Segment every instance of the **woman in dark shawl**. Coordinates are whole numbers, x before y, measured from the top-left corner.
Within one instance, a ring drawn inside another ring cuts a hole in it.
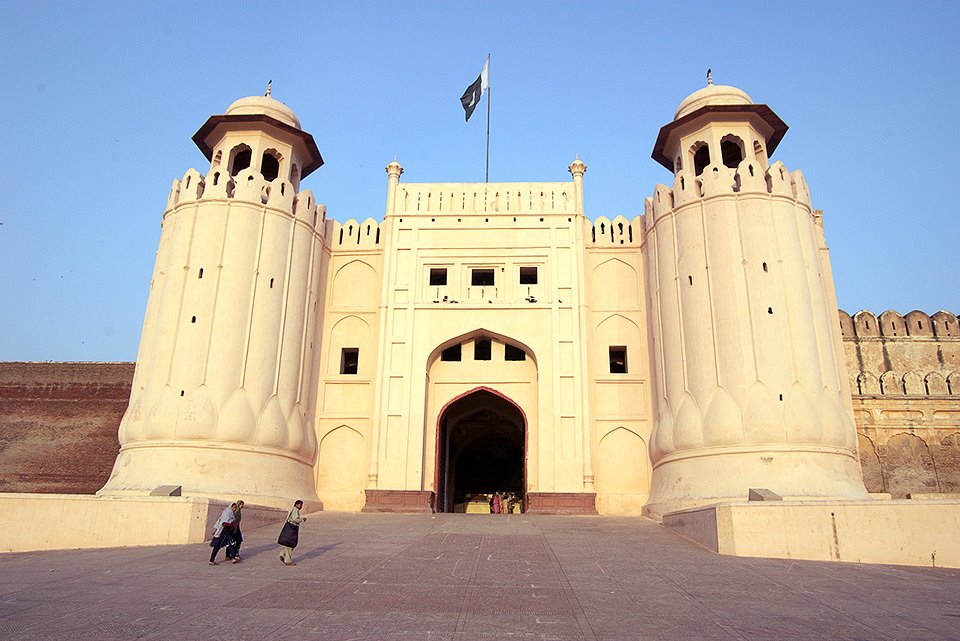
[[[217,565],[215,558],[222,547],[229,545],[232,539],[232,527],[235,522],[235,511],[237,507],[237,503],[232,503],[230,506],[226,507],[215,524],[213,535],[210,545],[213,548],[209,559],[209,565]]]

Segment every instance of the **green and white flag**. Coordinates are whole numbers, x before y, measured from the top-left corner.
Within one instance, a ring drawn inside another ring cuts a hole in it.
[[[478,78],[471,84],[467,87],[460,100],[465,112],[465,121],[468,121],[479,102],[482,96],[489,88],[489,57],[488,57]]]

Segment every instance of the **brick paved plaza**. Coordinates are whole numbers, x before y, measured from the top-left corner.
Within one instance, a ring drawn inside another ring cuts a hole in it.
[[[280,526],[247,531],[242,563],[207,566],[210,548],[204,545],[29,553],[0,555],[0,639],[296,640],[541,640],[742,639],[925,640],[960,639],[960,570],[722,557],[712,554],[646,519],[601,517],[345,514],[311,514],[303,529],[293,568],[279,563],[275,541]]]

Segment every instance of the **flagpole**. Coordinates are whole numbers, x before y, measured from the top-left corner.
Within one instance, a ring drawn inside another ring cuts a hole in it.
[[[489,154],[490,132],[490,115],[491,113],[490,104],[492,89],[491,85],[489,81],[490,75],[489,65],[490,61],[490,54],[488,54],[487,65],[487,76],[488,84],[487,91],[488,95],[487,104],[487,121],[486,144],[486,154],[485,183],[489,183]]]

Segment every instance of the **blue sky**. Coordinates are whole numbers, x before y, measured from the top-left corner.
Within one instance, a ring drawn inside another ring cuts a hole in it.
[[[960,230],[955,157],[960,145],[960,36],[960,3],[954,2],[688,2],[681,4],[556,2],[430,3],[333,3],[28,2],[0,0],[0,117],[0,360],[131,360],[135,359],[162,214],[171,181],[193,166],[205,173],[205,160],[189,139],[210,114],[221,113],[235,98],[262,93],[271,78],[274,97],[290,105],[319,146],[327,164],[303,182],[336,219],[383,217],[386,182],[384,167],[396,154],[408,182],[483,181],[484,110],[465,125],[458,98],[492,53],[491,181],[568,181],[567,166],[578,152],[586,163],[585,196],[588,217],[639,214],[657,182],[671,183],[671,175],[649,157],[658,131],[684,97],[704,85],[707,66],[718,84],[734,84],[775,110],[791,128],[773,157],[806,174],[815,206],[823,210],[841,309],[960,311],[956,250]]]

